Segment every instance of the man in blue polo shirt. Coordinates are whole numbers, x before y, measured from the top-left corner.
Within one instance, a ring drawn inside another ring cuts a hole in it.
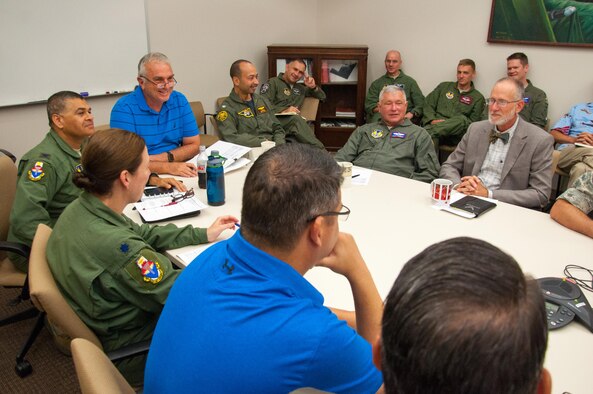
[[[330,392],[351,393],[374,393],[382,387],[382,375],[372,364],[371,342],[379,337],[382,302],[369,271],[352,236],[339,231],[338,219],[347,219],[350,210],[342,204],[340,191],[341,169],[328,153],[306,144],[284,144],[267,151],[252,166],[244,183],[241,228],[234,236],[207,249],[182,272],[172,287],[152,340],[145,372],[145,393],[180,393],[201,391],[207,393],[287,393],[302,387],[311,387]],[[316,266],[326,267],[345,277],[350,284],[357,309],[355,317],[346,311],[332,311],[323,305],[323,296],[302,276]],[[165,365],[174,366],[174,373],[162,372]]]
[[[113,108],[111,114],[110,126],[134,132],[142,136],[146,143],[150,157],[150,168],[152,172],[170,174],[189,177],[198,175],[195,165],[184,162],[198,154],[200,142],[199,130],[189,103],[184,95],[173,90],[177,82],[168,59],[164,54],[156,52],[145,55],[140,61],[138,67],[138,85],[133,92],[119,99]]]

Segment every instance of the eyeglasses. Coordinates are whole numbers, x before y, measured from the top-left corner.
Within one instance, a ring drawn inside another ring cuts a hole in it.
[[[565,266],[564,273],[567,278],[572,280],[582,288],[593,292],[593,270],[581,266],[575,265],[570,264]]]
[[[492,105],[497,104],[500,108],[504,108],[505,107],[509,104],[511,103],[515,103],[520,101],[524,101],[521,99],[517,100],[509,101],[502,99],[487,98],[486,101],[486,102],[488,105]]]
[[[337,216],[339,221],[346,221],[348,218],[351,211],[347,206],[343,205],[340,212],[330,211],[319,214],[314,216],[307,221],[310,222],[316,219],[317,217],[322,216]]]
[[[172,80],[162,81],[157,82],[153,81],[148,78],[144,76],[139,76],[142,78],[150,82],[155,85],[158,89],[163,89],[168,86],[174,87],[178,82],[177,82],[175,78],[172,78]]]
[[[191,188],[183,194],[178,194],[173,196],[170,205],[175,204],[183,200],[188,199],[194,196],[194,192],[193,188]]]

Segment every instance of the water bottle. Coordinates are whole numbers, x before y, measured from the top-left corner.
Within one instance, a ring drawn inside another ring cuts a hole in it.
[[[225,192],[224,169],[223,164],[226,159],[219,155],[219,151],[213,150],[208,158],[207,166],[206,170],[207,174],[207,196],[208,204],[214,206],[224,205],[225,201]]]
[[[197,163],[196,163],[198,175],[198,184],[199,188],[203,189],[207,189],[207,181],[206,183],[207,176],[206,169],[207,167],[208,157],[205,151],[205,146],[201,145],[199,149],[199,154],[197,158]]]

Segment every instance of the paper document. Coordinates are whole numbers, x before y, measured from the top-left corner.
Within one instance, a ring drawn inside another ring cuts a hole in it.
[[[276,113],[275,116],[279,116],[296,115],[300,115],[296,112],[282,112],[280,113]]]
[[[191,198],[181,200],[173,204],[172,199],[169,195],[168,197],[154,198],[134,204],[135,208],[145,222],[150,223],[174,218],[187,215],[196,214],[201,210],[207,207],[207,205],[203,203],[195,196]]]
[[[218,150],[220,155],[226,159],[224,165],[224,172],[227,173],[242,167],[250,163],[251,161],[243,156],[252,150],[251,148],[223,141],[218,141],[207,149],[205,153],[209,156],[213,150]],[[195,164],[197,159],[197,155],[186,162]]]
[[[176,255],[183,263],[184,267],[187,267],[194,259],[208,248],[217,243],[221,241],[226,240],[230,238],[235,234],[235,230],[224,230],[215,242],[197,245],[196,248],[184,253],[179,253]]]
[[[354,185],[368,185],[369,182],[372,174],[372,170],[360,167],[353,167],[353,172],[351,184]]]
[[[576,146],[580,147],[593,148],[593,146],[592,145],[588,145],[581,143],[577,143],[579,142],[575,143],[575,147]]]

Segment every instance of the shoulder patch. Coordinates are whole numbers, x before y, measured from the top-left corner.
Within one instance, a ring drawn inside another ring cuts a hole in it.
[[[260,90],[261,95],[262,94],[265,94],[269,89],[269,85],[270,84],[266,83],[264,84],[263,84]]]
[[[140,284],[143,285],[149,284],[156,285],[162,280],[164,273],[160,263],[158,254],[149,249],[142,249],[135,259],[131,260],[125,268],[129,275]],[[124,251],[120,249],[120,251]]]
[[[257,108],[257,112],[261,114],[267,112],[267,110],[265,106],[260,106],[258,107]]]
[[[43,167],[44,163],[40,161],[36,161],[34,165],[28,172],[28,179],[32,181],[36,182],[42,179],[45,175],[45,173]]]
[[[228,118],[228,112],[224,110],[223,110],[219,112],[216,117],[217,120],[223,122]]]
[[[290,96],[291,92],[291,90],[287,88],[285,88],[283,92],[286,96]]]
[[[382,138],[384,134],[382,130],[378,129],[375,129],[371,132],[371,136],[376,139],[381,138]]]
[[[446,98],[450,100],[454,98],[454,92],[448,91],[448,93],[447,91],[445,95],[446,97]]]

